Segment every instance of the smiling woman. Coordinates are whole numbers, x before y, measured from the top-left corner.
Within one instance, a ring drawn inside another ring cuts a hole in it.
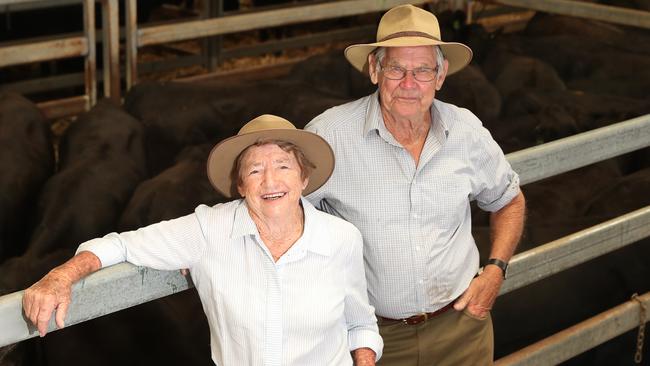
[[[192,214],[124,233],[114,233],[83,243],[71,260],[56,268],[26,291],[23,302],[25,313],[44,336],[52,312],[56,309],[57,326],[62,327],[68,305],[72,284],[95,270],[123,261],[163,270],[189,268],[210,325],[212,360],[219,365],[353,365],[374,365],[381,355],[383,343],[379,335],[373,308],[368,302],[360,232],[351,224],[318,210],[301,196],[316,190],[328,180],[334,165],[334,156],[328,143],[316,134],[296,129],[289,121],[276,116],[263,115],[247,123],[238,134],[216,145],[208,160],[208,175],[214,187],[228,197],[242,198],[210,207],[200,204]]]

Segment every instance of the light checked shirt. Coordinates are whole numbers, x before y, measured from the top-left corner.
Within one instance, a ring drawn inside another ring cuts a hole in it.
[[[383,346],[373,309],[368,302],[362,255],[362,240],[359,231],[347,222],[319,211],[303,198],[304,218],[304,232],[298,240],[276,263],[263,243],[243,199],[210,207],[200,204],[192,214],[121,234],[114,233],[83,243],[77,251],[89,250],[100,258],[103,267],[124,261],[161,270],[189,268],[209,322],[212,358],[218,366],[263,365],[352,365],[351,350],[363,347],[371,348],[380,357]]]
[[[454,300],[465,291],[479,266],[479,254],[471,232],[471,218],[470,201],[476,200],[481,209],[494,212],[508,204],[519,192],[519,177],[511,168],[499,147],[477,117],[468,110],[435,100],[431,108],[432,123],[417,166],[409,153],[385,127],[379,104],[379,93],[324,111],[304,128],[318,134],[331,144],[336,158],[335,171],[326,184],[307,198],[317,207],[351,222],[361,231],[364,241],[364,255],[370,303],[375,307],[377,315],[396,319],[409,317],[418,313],[435,311]]]

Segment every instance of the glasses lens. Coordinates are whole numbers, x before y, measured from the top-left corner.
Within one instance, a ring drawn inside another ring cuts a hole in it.
[[[437,70],[438,69],[424,68],[419,68],[412,70],[408,70],[398,66],[389,66],[382,67],[382,71],[385,77],[392,80],[400,80],[404,78],[408,72],[412,72],[413,76],[417,81],[426,82],[434,80]]]
[[[392,66],[388,66],[383,69],[384,76],[389,79],[395,80],[399,80],[405,77],[406,70],[400,67]]]
[[[421,69],[417,69],[413,70],[413,74],[415,79],[419,81],[426,82],[431,81],[434,79],[436,71],[435,69],[425,68],[419,68]]]

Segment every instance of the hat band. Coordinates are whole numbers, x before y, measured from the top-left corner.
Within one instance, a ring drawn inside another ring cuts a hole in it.
[[[413,31],[403,31],[401,32],[397,32],[389,35],[378,41],[376,42],[381,42],[389,40],[396,38],[407,37],[412,37],[414,36],[419,37],[423,37],[438,41],[440,41],[441,40],[428,34],[423,32]]]

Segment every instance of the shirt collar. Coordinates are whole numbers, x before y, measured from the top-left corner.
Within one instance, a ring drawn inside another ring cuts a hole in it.
[[[393,141],[396,145],[397,143],[387,129],[384,124],[380,106],[379,95],[379,88],[373,94],[369,96],[369,101],[367,109],[363,132],[363,136],[366,138],[371,131],[375,130],[388,141]],[[437,107],[438,102],[435,98],[430,109],[432,124],[430,131],[441,143],[445,141],[448,136],[449,132],[448,126],[444,118]]]
[[[319,231],[328,229],[318,225],[316,218],[320,214],[312,204],[302,196],[301,201],[304,214],[304,225],[303,234],[294,245],[302,246],[304,250],[313,252],[328,257],[331,253],[331,248],[329,244],[323,240],[318,239],[324,235]],[[249,213],[246,203],[244,199],[240,199],[240,204],[236,207],[231,234],[231,239],[249,235],[258,236],[259,238],[259,233],[255,224]]]

